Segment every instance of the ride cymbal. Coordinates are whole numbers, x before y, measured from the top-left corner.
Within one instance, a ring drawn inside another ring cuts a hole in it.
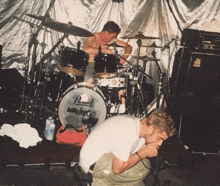
[[[134,36],[126,36],[120,37],[123,39],[161,39],[158,37],[148,36],[144,36],[142,32],[137,32],[139,33]]]
[[[68,24],[55,21],[50,18],[46,18],[42,24],[42,25],[57,31],[69,34],[76,36],[87,37],[89,37],[93,35],[92,33],[82,28],[72,25],[73,24],[69,22]],[[44,18],[43,16],[39,16],[28,14],[27,15],[36,19],[43,20]]]

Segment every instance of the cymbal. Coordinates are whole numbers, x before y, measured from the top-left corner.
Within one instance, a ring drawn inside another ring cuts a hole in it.
[[[142,45],[142,47],[156,48],[163,48],[163,46],[157,46],[154,41],[151,45]]]
[[[113,43],[109,44],[103,44],[109,47],[112,47],[110,46],[115,47],[124,47],[120,45],[119,45],[116,43]]]
[[[65,33],[70,34],[75,36],[88,37],[92,36],[93,34],[90,32],[82,28],[72,25],[72,23],[68,23],[68,24],[55,21],[50,18],[46,18],[44,22],[43,21],[43,26],[45,26],[54,30]],[[36,19],[43,20],[44,18],[43,16],[39,16],[28,14],[27,15],[29,16]]]
[[[145,55],[146,56],[139,56],[140,61],[141,60],[148,61],[160,61],[160,59],[156,59],[156,60],[153,58],[151,58]],[[137,56],[132,56],[132,58],[136,59],[139,57]]]
[[[161,39],[157,37],[148,36],[144,36],[142,32],[137,32],[139,33],[134,36],[126,36],[120,37],[123,39]]]

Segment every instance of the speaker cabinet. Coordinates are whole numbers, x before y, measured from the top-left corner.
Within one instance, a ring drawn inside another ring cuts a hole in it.
[[[2,108],[6,111],[16,111],[16,109],[18,109],[20,105],[21,97],[23,87],[24,79],[21,75],[17,70],[18,69],[2,69],[0,72],[0,108]]]
[[[172,105],[171,111],[174,118],[179,128],[181,140],[187,145],[195,150],[204,151],[220,151],[220,56],[194,53],[190,53],[187,49],[184,51],[181,49],[176,55],[174,62],[173,70],[171,79]]]
[[[206,82],[214,81],[217,79],[219,79],[220,73],[220,56],[211,55],[199,54],[191,54],[190,61],[188,67],[187,80],[186,78],[188,84],[198,85],[202,84]]]

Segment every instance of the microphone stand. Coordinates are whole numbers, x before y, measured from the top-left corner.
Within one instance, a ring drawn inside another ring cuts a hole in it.
[[[170,44],[176,39],[173,38],[170,42],[163,47],[161,51],[163,51],[167,48],[168,50],[170,48]]]

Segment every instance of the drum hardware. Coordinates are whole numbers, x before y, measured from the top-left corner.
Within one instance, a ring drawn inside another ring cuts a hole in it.
[[[25,121],[23,122],[27,122],[29,110],[30,104],[31,94],[34,84],[35,69],[37,54],[36,56],[38,42],[37,41],[37,37],[41,29],[42,29],[43,23],[48,15],[55,2],[55,0],[51,0],[51,1],[47,10],[40,24],[37,28],[36,32],[31,34],[31,39],[29,40],[27,56],[27,65],[29,64],[31,49],[33,45],[32,56],[32,65],[30,68],[30,85],[28,94],[27,98],[26,111]],[[28,78],[28,69],[27,72],[25,75],[25,79],[27,80]],[[26,83],[24,83],[24,92],[26,92]],[[23,101],[22,99],[21,108],[23,105],[24,99]],[[24,95],[21,97],[25,97]],[[22,107],[21,109],[23,109]]]
[[[94,118],[90,110],[88,113],[87,111],[86,115],[85,113],[82,119],[82,123],[83,123],[85,128],[87,132],[87,134],[91,134],[90,133],[93,127],[97,124],[98,120],[98,118]]]
[[[40,70],[39,68],[35,73],[36,73],[35,78],[35,82],[36,84],[34,93],[33,97],[33,99],[34,97],[32,105],[33,103],[35,106],[37,99],[38,101],[39,92],[41,91],[40,86],[42,84],[41,80],[43,79],[43,91],[42,96],[43,94],[43,99],[41,99],[41,104],[40,108],[39,117],[41,117],[43,109],[44,100],[46,100],[46,88],[48,80],[48,78],[43,76],[42,71],[43,73],[42,67],[45,60],[48,59],[50,63],[52,52],[54,52],[56,48],[60,45],[67,36],[68,38],[68,34],[64,34],[58,41],[51,49],[47,54],[43,54],[43,52],[42,53],[42,57],[43,56],[40,60],[39,65]],[[42,51],[43,51],[44,51],[45,45],[42,45]]]
[[[121,77],[130,76],[128,75],[132,74],[132,68],[130,67],[123,67],[121,68],[119,67],[116,73],[116,77]]]
[[[165,73],[162,73],[162,71],[160,67],[157,59],[156,58],[156,53],[155,48],[152,52],[152,56],[154,57],[156,64],[159,70],[159,80],[157,90],[157,95],[156,97],[149,106],[150,106],[152,107],[148,107],[148,114],[150,110],[152,110],[153,105],[155,108],[159,108],[166,107],[166,104],[164,98],[164,94],[165,94],[163,90],[163,82],[165,75]],[[156,101],[156,105],[152,103],[154,102]]]
[[[134,70],[133,71],[133,78],[130,82],[131,87],[130,92],[129,103],[130,103],[128,111],[129,114],[133,115],[134,113],[134,101],[135,93],[137,93],[139,100],[145,114],[146,114],[146,107],[144,103],[143,97],[143,93],[141,87],[138,82],[138,72],[139,62],[140,52],[141,42],[141,38],[146,38],[140,32],[139,35],[131,38],[138,38],[137,43],[138,47],[138,51],[137,60],[136,66],[133,66]],[[141,113],[136,113],[136,115],[139,115]],[[126,96],[129,96],[127,92]]]
[[[120,102],[118,94],[118,90],[117,88],[113,88],[109,89],[108,87],[100,87],[101,90],[105,96],[106,100],[107,112],[107,118],[114,114],[118,114],[119,108],[120,103],[121,105],[121,100]]]
[[[140,54],[141,40],[142,39],[138,39],[137,43],[139,47],[138,46],[137,64],[135,65],[132,64],[120,55],[118,53],[116,49],[114,47],[115,53],[115,55],[125,60],[126,62],[127,63],[123,66],[126,67],[121,69],[115,74],[118,76],[125,77],[126,85],[125,84],[126,94],[124,97],[125,97],[127,101],[125,102],[129,102],[129,106],[127,110],[125,111],[129,114],[134,114],[133,103],[134,105],[134,98],[136,94],[138,97],[138,101],[141,106],[145,112],[146,114],[146,107],[144,103],[145,100],[143,99],[145,98],[142,91],[142,85],[139,84],[138,71],[140,71],[143,75],[152,79],[154,79],[153,78],[145,73],[145,68],[143,71],[141,68],[138,63]],[[141,114],[136,112],[137,116]],[[131,70],[132,72],[132,74],[128,72]],[[143,35],[139,37],[145,38],[143,36]],[[143,58],[146,59],[146,56]],[[141,109],[137,108],[138,109],[140,110]]]

